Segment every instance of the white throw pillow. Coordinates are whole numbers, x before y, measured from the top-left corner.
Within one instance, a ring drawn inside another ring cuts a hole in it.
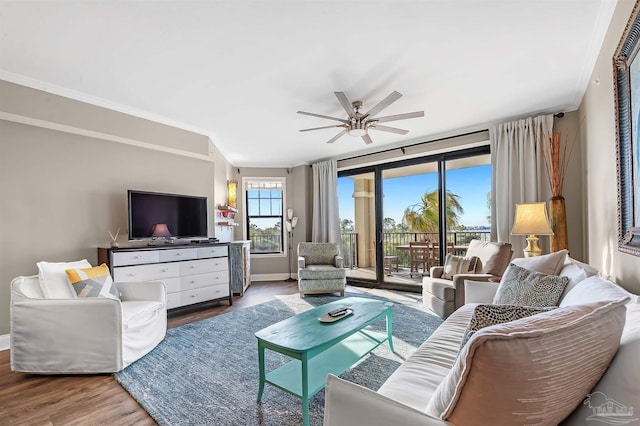
[[[549,275],[558,275],[564,266],[568,251],[566,250],[559,250],[561,251],[535,257],[523,258],[517,258],[512,260],[511,263],[526,269]]]
[[[559,307],[578,305],[605,300],[615,300],[623,298],[631,301],[632,295],[621,287],[608,280],[600,276],[593,276],[582,281],[569,291],[561,301]]]
[[[559,274],[560,276],[569,277],[569,282],[565,288],[560,300],[562,300],[570,290],[574,288],[578,283],[592,276],[599,274],[599,271],[587,264],[578,261],[567,256],[567,258],[563,267]]]
[[[39,274],[39,283],[44,296],[50,299],[75,299],[77,296],[66,274],[66,269],[85,268],[91,268],[91,264],[85,259],[72,262],[59,262],[55,263],[42,261],[37,263]]]

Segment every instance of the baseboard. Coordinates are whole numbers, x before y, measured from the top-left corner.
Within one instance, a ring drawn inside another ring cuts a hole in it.
[[[275,274],[251,274],[251,282],[274,281],[283,281],[289,278],[289,274],[285,273],[279,273]],[[292,277],[297,280],[297,274],[292,274]]]
[[[2,351],[10,349],[10,335],[8,334],[4,335],[0,335],[0,351]]]

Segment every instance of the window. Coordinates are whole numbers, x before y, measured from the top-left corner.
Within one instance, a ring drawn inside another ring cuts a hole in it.
[[[253,178],[243,180],[247,207],[246,228],[250,245],[251,254],[280,254],[284,252],[283,235],[284,178]]]

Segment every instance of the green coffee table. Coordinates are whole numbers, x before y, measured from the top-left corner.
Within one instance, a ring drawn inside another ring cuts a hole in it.
[[[260,380],[257,402],[261,401],[265,383],[269,383],[302,399],[303,421],[304,426],[309,425],[309,399],[324,387],[328,373],[341,374],[363,357],[386,341],[393,352],[392,331],[392,309],[393,303],[365,298],[351,297],[326,304],[304,312],[272,325],[257,332]],[[265,370],[265,348],[294,358],[290,362],[267,374]],[[353,314],[332,323],[319,322],[319,317],[341,306],[353,308]],[[374,332],[363,328],[386,317],[386,333]]]

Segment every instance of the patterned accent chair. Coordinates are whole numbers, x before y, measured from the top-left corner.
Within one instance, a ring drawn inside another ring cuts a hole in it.
[[[346,281],[346,272],[343,266],[343,259],[339,254],[339,249],[338,244],[332,243],[319,243],[303,242],[298,244],[298,282],[300,297],[304,297],[305,294],[322,293],[330,293],[339,292],[343,297]]]

